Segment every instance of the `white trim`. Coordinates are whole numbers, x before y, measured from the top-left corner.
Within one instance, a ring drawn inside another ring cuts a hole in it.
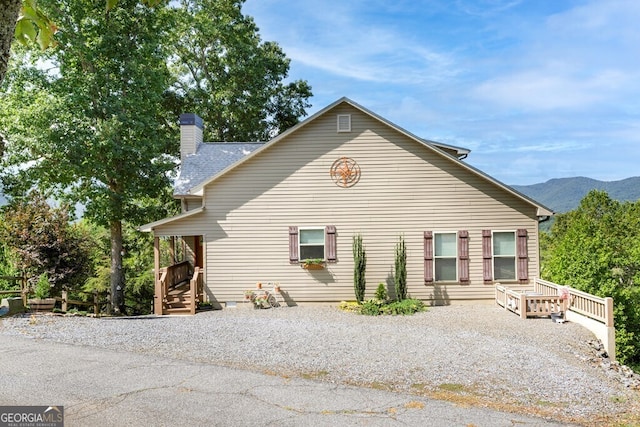
[[[458,261],[459,263],[458,242],[459,236],[457,231],[432,231],[433,261],[433,277],[434,283],[455,283],[459,282],[459,268]],[[436,255],[436,236],[445,234],[453,234],[455,237],[454,244],[455,254],[452,256],[440,256]],[[436,259],[454,259],[455,263],[455,280],[444,279],[446,280],[438,280],[437,277]]]
[[[161,220],[146,224],[142,226],[138,227],[138,230],[142,232],[149,232],[154,231],[155,228],[162,225],[165,225],[174,221],[183,219],[200,213],[204,211],[206,207],[202,207],[198,208],[179,214],[179,215],[167,218]]]
[[[323,241],[322,245],[323,249],[322,259],[326,261],[326,227],[318,226],[310,226],[306,227],[302,226],[298,226],[298,254],[299,262],[304,262],[304,260],[309,258],[302,258],[302,248],[303,246],[301,242],[301,236],[303,231],[317,230],[321,230],[323,234]],[[318,246],[318,244],[307,244],[306,246]]]
[[[496,280],[506,282],[514,282],[518,280],[518,239],[517,230],[491,230],[492,235],[491,236],[492,273],[494,281]],[[514,245],[513,247],[514,251],[513,255],[509,256],[502,255],[496,256],[494,251],[495,247],[495,233],[511,233],[514,237]],[[496,278],[495,271],[495,258],[513,258],[514,262],[514,278]]]
[[[351,132],[351,114],[338,114],[337,117],[337,132],[340,133]]]

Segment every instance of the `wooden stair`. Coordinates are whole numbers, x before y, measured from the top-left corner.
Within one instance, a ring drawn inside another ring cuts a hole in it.
[[[192,313],[191,306],[196,303],[191,301],[189,282],[183,282],[169,290],[165,298],[164,309],[164,314],[178,315],[183,314],[188,315]]]

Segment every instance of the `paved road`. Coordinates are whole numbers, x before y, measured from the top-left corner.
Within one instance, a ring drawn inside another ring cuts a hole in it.
[[[26,338],[0,335],[0,405],[64,405],[66,426],[360,426],[560,426],[541,419],[478,408],[464,408],[445,402],[404,394],[297,379],[290,379],[212,365],[131,353],[62,344]]]

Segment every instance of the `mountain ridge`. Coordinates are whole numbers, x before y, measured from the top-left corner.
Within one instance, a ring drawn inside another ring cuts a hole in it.
[[[553,178],[543,183],[539,183],[530,185],[511,185],[512,188],[523,194],[548,207],[557,213],[563,213],[577,208],[580,202],[590,191],[595,189],[599,190],[606,191],[611,198],[620,201],[636,201],[640,199],[640,177],[632,177],[616,181],[601,181],[590,178],[579,176],[581,177],[561,178]]]

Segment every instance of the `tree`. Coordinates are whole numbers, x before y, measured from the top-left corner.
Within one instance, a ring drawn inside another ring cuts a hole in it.
[[[50,74],[30,67],[16,69],[16,78],[8,79],[6,102],[11,108],[0,114],[0,120],[8,131],[10,156],[5,160],[9,167],[4,169],[4,182],[13,194],[35,184],[44,189],[56,190],[59,197],[85,205],[84,217],[109,229],[111,246],[111,292],[115,312],[124,312],[123,240],[122,235],[123,220],[139,223],[167,214],[155,202],[169,192],[169,173],[176,167],[169,154],[178,151],[170,124],[171,120],[163,106],[164,93],[171,83],[166,63],[167,54],[160,43],[172,26],[166,9],[139,8],[135,0],[121,1],[118,8],[106,12],[103,3],[90,0],[70,0],[44,11],[60,25],[57,48],[46,52],[47,60],[57,68]]]
[[[406,248],[403,236],[400,236],[399,240],[395,248],[395,257],[394,280],[396,297],[398,301],[404,301],[407,297],[407,287],[406,283],[407,279],[406,264]]]
[[[58,29],[54,22],[37,6],[36,0],[0,0],[0,83],[3,81],[9,61],[11,45],[14,38],[20,41],[24,44],[37,43],[41,49],[45,49],[55,44],[54,35]],[[106,0],[105,5],[107,11],[117,6],[119,0]],[[152,6],[157,4],[162,0],[143,0],[142,3]]]
[[[593,190],[581,202],[578,209],[558,216],[548,236],[544,236],[541,242],[543,257],[542,275],[547,279],[561,284],[565,284],[602,297],[611,296],[614,300],[614,314],[616,329],[617,356],[620,361],[635,367],[640,367],[640,311],[636,303],[640,297],[640,202],[632,203],[628,202],[622,203],[611,199],[606,192]]]
[[[65,0],[58,4],[43,4],[43,13],[59,25],[55,47],[44,52],[23,52],[14,56],[1,93],[0,125],[6,149],[0,174],[4,188],[10,195],[23,194],[35,185],[75,205],[83,204],[85,218],[110,230],[110,287],[116,313],[124,310],[123,225],[145,223],[172,213],[178,206],[171,202],[170,177],[176,165],[177,145],[175,117],[188,109],[200,112],[216,131],[216,140],[260,139],[294,124],[305,112],[311,92],[306,82],[282,83],[288,72],[289,62],[275,43],[261,43],[254,22],[240,13],[241,1],[217,0],[196,0],[177,9],[157,0],[142,0],[147,4],[158,3],[158,8],[140,7],[137,0],[121,0],[113,10],[114,0],[106,0],[108,8],[99,0]],[[170,72],[167,59],[172,57],[171,68],[181,75],[178,83]],[[191,39],[197,48],[192,56],[186,54]]]
[[[1,83],[6,72],[9,61],[11,45],[14,37],[14,33],[22,2],[22,0],[0,0],[0,81]]]
[[[46,200],[40,193],[32,192],[28,198],[15,199],[5,208],[5,212],[11,212],[11,215],[4,215],[4,220],[0,229],[0,236],[5,244],[14,250],[17,255],[20,270],[29,277],[33,285],[42,274],[46,274],[55,291],[60,291],[63,287],[68,289],[77,288],[82,285],[91,272],[89,254],[88,241],[78,228],[69,224],[69,216],[66,207],[54,208],[50,207]]]
[[[366,280],[365,276],[366,268],[366,252],[362,243],[362,236],[358,234],[353,237],[352,248],[354,260],[354,288],[356,299],[359,303],[362,303],[364,299],[366,288]]]
[[[174,70],[180,76],[173,89],[176,112],[192,111],[197,113],[205,120],[205,140],[222,141],[246,141],[267,140],[297,123],[310,105],[311,89],[306,81],[283,83],[289,72],[289,61],[276,43],[261,41],[257,27],[251,17],[242,15],[241,6],[244,0],[181,0],[177,12],[179,17],[173,43],[177,57],[173,64]]]
[[[11,47],[14,36],[18,40],[25,44],[32,42],[36,43],[43,49],[48,47],[54,44],[53,36],[57,29],[56,25],[38,8],[35,0],[0,0],[0,84],[6,73],[9,61]]]

